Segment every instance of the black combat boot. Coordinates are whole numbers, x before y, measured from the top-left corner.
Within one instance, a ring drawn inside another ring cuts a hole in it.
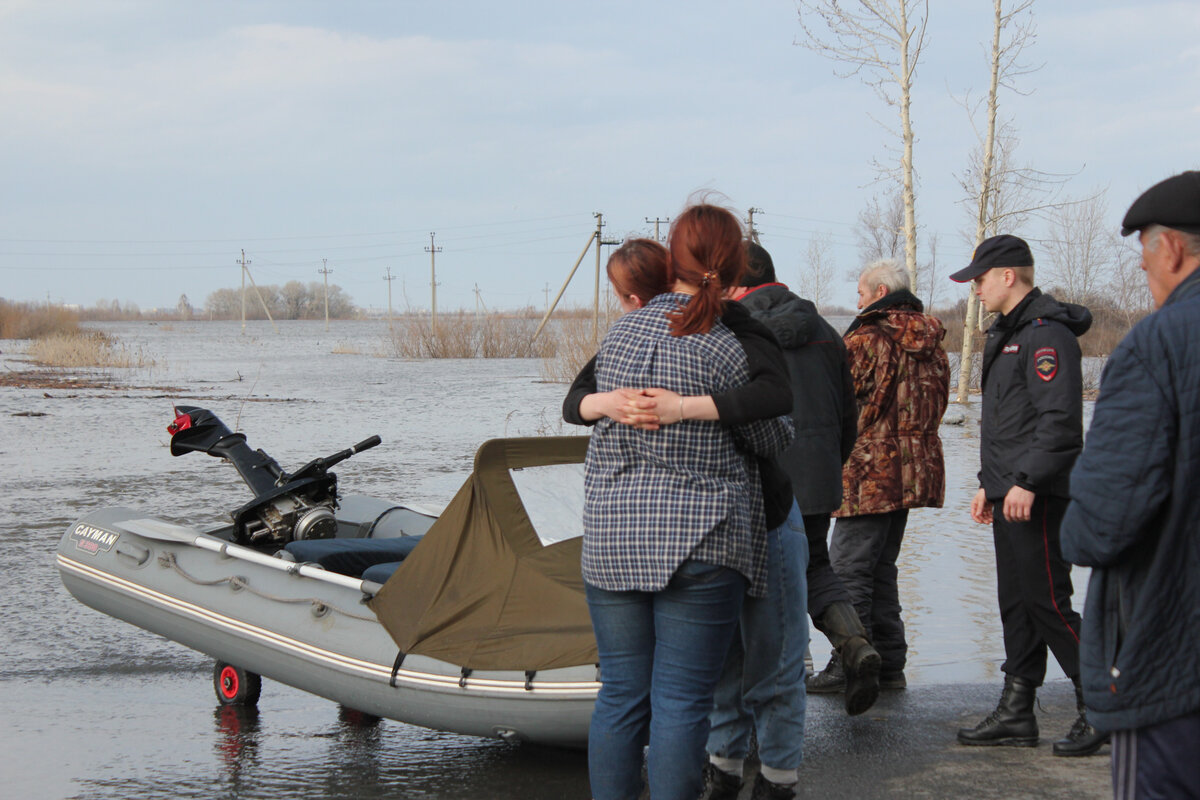
[[[742,778],[727,773],[713,765],[711,762],[706,762],[704,769],[704,786],[698,800],[737,800],[742,786]]]
[[[1005,679],[1004,688],[996,709],[974,728],[960,729],[957,735],[958,742],[963,745],[1012,746],[1036,747],[1039,739],[1037,723],[1033,708],[1037,688],[1033,682],[1024,678],[1008,675]]]
[[[764,778],[762,774],[758,773],[755,779],[750,800],[793,800],[795,796],[795,784],[776,784]]]
[[[835,654],[824,671],[805,681],[809,693],[831,693],[844,691],[846,712],[850,715],[858,715],[868,710],[878,698],[881,657],[869,641],[865,629],[852,605],[845,601],[831,603],[820,615],[818,628],[826,634],[835,648]]]
[[[1052,751],[1055,756],[1075,757],[1093,755],[1105,744],[1110,741],[1110,734],[1096,730],[1088,721],[1081,686],[1075,678],[1075,692],[1077,703],[1078,717],[1065,737],[1053,744]]]

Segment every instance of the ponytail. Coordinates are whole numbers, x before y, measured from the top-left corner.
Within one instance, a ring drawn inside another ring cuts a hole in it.
[[[688,304],[670,312],[672,335],[679,336],[709,332],[721,313],[725,288],[738,286],[746,267],[747,259],[741,223],[733,213],[722,207],[701,203],[688,207],[672,225],[668,243],[671,259],[671,272],[676,279],[696,289]]]

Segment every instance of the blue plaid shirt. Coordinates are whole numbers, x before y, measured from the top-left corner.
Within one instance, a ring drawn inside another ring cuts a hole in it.
[[[662,590],[683,560],[692,559],[730,567],[748,577],[751,594],[762,595],[765,584],[766,548],[761,482],[751,454],[768,456],[784,450],[792,440],[792,420],[787,416],[730,429],[711,421],[689,420],[654,431],[642,431],[603,418],[596,424],[586,456],[583,556],[583,578],[602,590]],[[599,392],[622,387],[663,387],[687,396],[720,393],[748,382],[746,354],[733,334],[718,321],[709,333],[672,337],[666,312],[689,301],[689,295],[669,293],[654,298],[643,308],[622,316],[607,333],[596,360],[596,379]]]

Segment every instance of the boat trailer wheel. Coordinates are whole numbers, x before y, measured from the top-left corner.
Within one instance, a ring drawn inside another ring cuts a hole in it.
[[[218,660],[215,665],[213,674],[214,688],[219,702],[223,705],[254,706],[261,695],[262,681],[260,675]]]

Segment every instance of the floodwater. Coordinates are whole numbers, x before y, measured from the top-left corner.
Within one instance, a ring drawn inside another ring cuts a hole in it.
[[[541,382],[537,360],[404,360],[385,357],[385,322],[289,322],[252,322],[243,331],[240,323],[107,324],[100,326],[154,365],[105,373],[117,389],[0,388],[0,458],[10,478],[0,510],[0,568],[8,587],[0,598],[5,623],[0,634],[0,772],[4,797],[21,798],[525,798],[531,800],[588,797],[585,756],[435,732],[387,720],[373,724],[325,700],[267,680],[256,712],[218,707],[207,657],[85,607],[65,592],[54,567],[55,546],[69,524],[93,508],[129,505],[168,519],[205,525],[250,497],[233,468],[201,454],[170,457],[166,429],[175,403],[207,407],[290,470],[378,433],[384,444],[337,466],[341,491],[436,505],[447,503],[470,471],[475,447],[487,438],[581,432],[558,418],[564,386]],[[996,607],[990,528],[970,523],[968,510],[978,468],[977,407],[950,406],[963,423],[941,427],[947,460],[946,508],[913,512],[901,557],[900,590],[910,645],[909,685],[997,682],[1003,650]],[[0,358],[6,370],[30,370],[14,343],[4,342]],[[819,668],[829,653],[819,634],[813,643]],[[1087,576],[1076,570],[1077,606]],[[1048,681],[1064,678],[1052,661]]]

